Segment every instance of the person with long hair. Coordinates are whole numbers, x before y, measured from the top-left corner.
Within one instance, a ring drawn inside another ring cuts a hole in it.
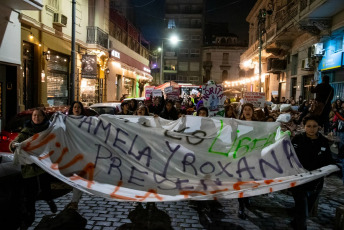
[[[159,115],[162,118],[169,120],[177,120],[178,118],[178,113],[176,109],[172,100],[167,100],[165,105],[162,111]]]
[[[225,114],[224,114],[226,118],[232,118],[236,119],[237,117],[236,113],[233,107],[231,107],[233,106],[229,104],[224,107],[225,111]]]
[[[254,114],[254,108],[253,104],[249,103],[245,103],[242,107],[241,113],[239,117],[240,120],[251,121],[257,121]],[[250,202],[249,198],[245,198],[240,198],[238,199],[239,203],[238,217],[241,219],[246,219],[247,217],[247,215],[245,213],[245,207],[249,207],[250,206]]]
[[[34,163],[32,164],[26,164],[21,166],[21,172],[23,180],[23,196],[21,197],[22,201],[22,209],[21,207],[22,215],[21,225],[20,229],[26,229],[31,226],[35,219],[35,203],[39,194],[40,189],[43,198],[48,204],[50,208],[51,212],[55,213],[57,211],[57,207],[52,198],[51,191],[50,179],[50,175]],[[14,152],[16,148],[16,143],[20,143],[24,141],[32,136],[45,130],[49,127],[50,123],[43,109],[39,108],[35,108],[32,113],[31,120],[26,123],[24,128],[20,132],[18,136],[11,142],[10,147],[11,151]]]
[[[68,116],[72,117],[73,118],[80,119],[86,116],[85,110],[82,103],[79,101],[73,101],[71,104],[71,105],[68,112]],[[82,196],[82,191],[79,190],[75,188],[73,188],[73,194],[71,202],[68,204],[67,204],[66,208],[77,210],[78,208],[78,204]]]

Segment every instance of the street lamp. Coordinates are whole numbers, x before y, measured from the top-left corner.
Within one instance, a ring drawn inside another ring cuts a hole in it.
[[[164,37],[162,40],[161,47],[161,49],[159,46],[158,51],[161,52],[160,61],[161,62],[160,65],[160,84],[164,83],[163,82],[163,70],[164,66],[163,63],[164,47]],[[180,41],[177,35],[171,35],[171,37],[169,38],[165,38],[167,40],[169,40],[172,45],[178,45],[176,44]]]

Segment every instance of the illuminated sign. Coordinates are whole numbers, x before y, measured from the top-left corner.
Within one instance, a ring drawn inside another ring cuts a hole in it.
[[[143,67],[143,70],[146,72],[151,73],[151,70],[149,68]]]
[[[338,52],[330,55],[325,55],[320,62],[318,68],[318,70],[322,71],[331,69],[340,68],[342,65],[342,58],[343,54],[342,52]]]
[[[120,58],[120,53],[114,50],[111,51],[111,56],[114,57],[121,59]]]

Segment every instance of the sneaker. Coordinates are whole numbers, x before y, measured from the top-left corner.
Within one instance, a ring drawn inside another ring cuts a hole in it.
[[[54,201],[53,200],[50,200],[46,201],[49,206],[50,209],[52,213],[56,213],[57,211],[57,207]]]

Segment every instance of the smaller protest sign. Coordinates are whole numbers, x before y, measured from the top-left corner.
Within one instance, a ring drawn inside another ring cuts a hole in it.
[[[162,91],[159,89],[154,89],[152,92],[153,99],[155,97],[162,97]]]
[[[265,93],[259,92],[245,92],[244,97],[244,103],[252,103],[254,107],[264,107],[264,103],[266,102],[265,95]]]
[[[222,85],[213,84],[209,85],[203,85],[202,88],[203,96],[202,94],[203,106],[209,109],[209,116],[215,116],[219,113],[218,112],[223,110],[224,108],[223,109],[224,102],[226,98],[224,94],[223,95],[223,90]]]
[[[173,90],[173,86],[168,86],[170,87],[166,87],[164,90],[165,93],[168,94],[166,93],[171,93]]]
[[[179,93],[179,88],[176,88],[171,86],[172,88],[170,92],[168,93],[167,94],[165,90],[166,95],[166,99],[172,100],[175,101],[179,99],[180,91]]]
[[[154,86],[146,86],[145,89],[145,97],[146,99],[150,99],[152,95],[152,91],[154,90]]]

